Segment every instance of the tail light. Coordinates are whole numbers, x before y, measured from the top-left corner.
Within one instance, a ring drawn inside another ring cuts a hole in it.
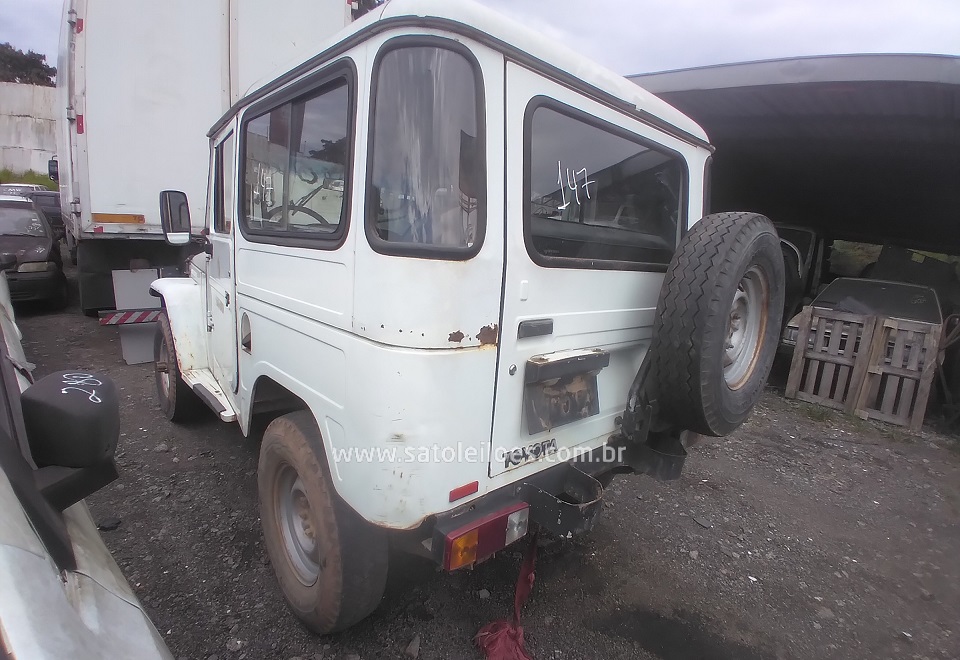
[[[444,552],[443,565],[445,569],[450,571],[470,565],[488,557],[526,535],[529,524],[529,505],[521,502],[482,517],[446,534],[444,538]]]

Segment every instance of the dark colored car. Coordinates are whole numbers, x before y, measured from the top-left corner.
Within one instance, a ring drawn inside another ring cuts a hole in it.
[[[35,191],[26,195],[40,206],[45,216],[53,229],[58,240],[64,239],[65,231],[61,208],[60,193],[55,191]]]
[[[40,207],[33,201],[22,197],[0,196],[0,268],[6,276],[12,301],[39,300],[49,300],[60,308],[67,304],[67,283],[63,270],[59,247],[53,230]]]
[[[811,303],[813,307],[856,314],[888,317],[937,324],[944,322],[936,290],[926,286],[862,278],[838,278],[821,291]],[[782,334],[780,350],[791,355],[797,342],[800,314],[788,320]],[[849,325],[844,323],[841,344],[845,341]],[[814,339],[811,335],[808,345],[813,346]],[[893,348],[892,343],[888,348],[888,357]],[[824,336],[828,338],[830,333],[829,327]],[[856,340],[859,343],[859,333]]]

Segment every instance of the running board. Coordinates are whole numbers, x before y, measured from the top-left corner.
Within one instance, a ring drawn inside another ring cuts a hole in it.
[[[199,369],[183,372],[181,376],[199,398],[224,422],[231,422],[236,421],[237,417],[236,413],[212,374],[208,369]]]

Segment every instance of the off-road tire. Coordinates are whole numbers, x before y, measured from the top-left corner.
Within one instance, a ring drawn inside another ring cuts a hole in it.
[[[338,497],[333,488],[325,465],[320,432],[310,411],[297,411],[277,418],[270,423],[264,433],[259,459],[258,482],[261,521],[267,550],[282,591],[291,610],[312,631],[323,634],[344,630],[371,614],[381,601],[387,579],[388,547],[385,533],[364,520]],[[281,476],[290,468],[296,471],[308,504],[306,514],[317,548],[319,573],[310,585],[300,577],[284,537],[281,506]]]
[[[777,349],[784,301],[784,265],[778,237],[773,224],[763,215],[744,212],[728,212],[708,215],[692,226],[681,240],[667,271],[660,293],[654,327],[654,369],[660,414],[663,420],[703,435],[719,436],[729,434],[742,423],[762,393]],[[753,306],[761,316],[758,343],[745,365],[744,375],[733,384],[729,383],[724,368],[735,295],[746,277],[765,280],[766,292],[762,304]]]
[[[182,378],[178,363],[171,327],[167,317],[165,313],[159,315],[154,351],[155,381],[159,407],[171,422],[182,423],[195,420],[205,408],[204,404]],[[168,377],[165,385],[163,375]]]

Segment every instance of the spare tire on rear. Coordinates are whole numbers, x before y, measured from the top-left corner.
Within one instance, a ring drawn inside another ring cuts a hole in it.
[[[745,419],[763,391],[776,351],[784,302],[784,266],[778,235],[768,217],[744,211],[710,214],[693,225],[682,238],[670,264],[660,292],[654,328],[653,355],[656,390],[661,419],[680,428],[711,436],[727,435],[739,426]]]

